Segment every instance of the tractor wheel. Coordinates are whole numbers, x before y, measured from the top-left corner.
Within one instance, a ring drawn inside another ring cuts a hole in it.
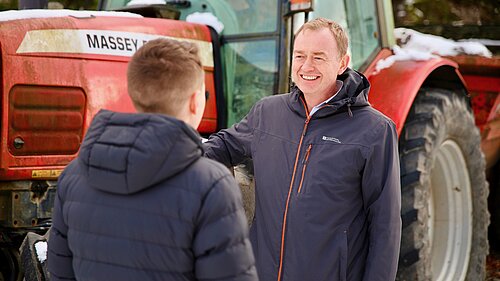
[[[18,281],[22,280],[23,276],[21,272],[19,255],[18,251],[12,248],[0,248],[0,281]]]
[[[403,226],[401,250],[397,280],[416,281],[426,280],[453,281],[461,281],[465,280],[476,281],[485,279],[485,267],[488,250],[487,230],[489,222],[489,214],[487,208],[488,186],[485,175],[485,160],[480,148],[480,136],[466,96],[448,90],[429,88],[420,90],[409,114],[400,138],[400,150],[402,193],[402,216]]]
[[[249,161],[234,167],[234,174],[235,178],[239,185],[242,195],[243,205],[249,226],[251,226],[254,218],[255,210],[255,185],[253,171],[253,162]]]

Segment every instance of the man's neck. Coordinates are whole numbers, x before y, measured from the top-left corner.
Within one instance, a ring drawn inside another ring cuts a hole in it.
[[[312,112],[313,108],[324,102],[329,100],[335,96],[339,91],[342,88],[343,84],[341,81],[337,80],[336,84],[333,90],[328,92],[330,93],[325,95],[311,94],[308,95],[304,94],[304,98],[307,106],[308,112]]]

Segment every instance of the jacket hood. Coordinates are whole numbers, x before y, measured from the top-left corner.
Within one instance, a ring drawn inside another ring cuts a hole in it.
[[[327,107],[318,111],[314,115],[315,118],[323,117],[340,112],[344,112],[347,111],[351,116],[351,107],[361,107],[369,105],[368,99],[368,95],[370,87],[370,84],[367,78],[361,73],[351,69],[347,68],[344,73],[338,76],[337,80],[342,81],[343,85],[341,89],[333,99],[327,103]],[[293,86],[291,92],[290,105],[291,109],[300,115],[305,117],[306,115],[304,105],[302,101],[303,95],[302,91],[297,86]]]
[[[143,190],[175,175],[201,157],[203,151],[198,133],[184,122],[168,116],[157,114],[140,113],[136,114],[120,113],[102,110],[94,118],[82,144],[78,158],[86,169],[89,185],[102,191],[119,194],[130,194]]]

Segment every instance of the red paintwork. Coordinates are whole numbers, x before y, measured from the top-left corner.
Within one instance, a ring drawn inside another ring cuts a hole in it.
[[[472,103],[477,126],[482,130],[487,123],[492,121],[495,119],[500,118],[500,111],[495,112],[494,107],[495,101],[500,98],[500,77],[485,77],[473,75],[464,75],[464,79],[466,82],[472,99]]]
[[[451,58],[459,64],[459,69],[463,75],[470,93],[477,126],[480,128],[482,139],[481,148],[485,155],[487,166],[489,168],[494,166],[500,159],[500,57],[485,58],[487,57],[461,55],[456,57]]]
[[[462,55],[460,56],[450,58],[458,63],[460,72],[463,74],[468,89],[471,94],[474,109],[478,126],[483,127],[489,122],[500,119],[500,109],[496,107],[500,101],[500,56],[489,58],[477,56],[472,56]]]
[[[10,103],[8,120],[9,120],[8,144],[10,153],[17,156],[26,155],[74,154],[78,151],[81,141],[83,133],[83,118],[85,111],[86,98],[83,92],[80,88],[57,87],[27,86],[16,86],[11,89],[9,96]],[[24,140],[24,144],[20,147],[16,148],[13,143],[16,138]]]
[[[376,57],[364,73],[371,83],[371,88],[369,96],[370,103],[377,109],[392,119],[396,123],[398,134],[400,134],[404,125],[405,121],[418,91],[431,72],[440,67],[445,66],[449,66],[457,68],[457,64],[447,59],[442,58],[438,58],[426,61],[396,61],[390,68],[382,69],[379,73],[375,73],[375,66],[378,61],[392,55],[391,51],[384,49]]]
[[[463,82],[470,94],[477,125],[480,129],[482,138],[481,147],[486,159],[487,167],[492,167],[500,158],[500,58],[488,58],[473,56],[463,56],[447,58],[440,58],[427,61],[412,61],[396,62],[393,66],[378,73],[374,73],[376,62],[391,55],[390,50],[382,50],[366,70],[365,74],[371,83],[371,88],[369,99],[373,106],[391,118],[397,125],[398,134],[400,134],[417,93],[423,83],[434,70],[444,66],[453,67],[459,79]]]
[[[0,31],[1,71],[2,77],[0,90],[2,101],[0,111],[2,120],[0,131],[1,138],[0,147],[0,180],[32,179],[32,170],[50,170],[63,169],[67,163],[75,157],[76,153],[65,155],[16,156],[9,152],[10,141],[7,137],[12,120],[9,120],[9,109],[11,102],[9,94],[15,85],[34,85],[70,87],[80,89],[84,92],[86,101],[83,124],[85,132],[93,116],[102,108],[123,112],[130,112],[135,111],[127,94],[126,83],[126,68],[129,57],[86,54],[44,53],[15,54],[27,31],[41,29],[75,29],[108,30],[150,34],[201,40],[211,42],[209,29],[205,26],[163,19],[103,17],[98,17],[81,19],[70,17],[20,20],[0,22]],[[207,112],[200,129],[214,131],[216,122],[215,95],[213,83],[213,67],[205,67],[206,75],[206,89],[210,92],[209,96]],[[34,138],[39,142],[49,141],[54,142],[61,141],[56,131],[50,138]],[[57,142],[50,146],[57,147]]]
[[[206,90],[209,94],[206,103],[203,119],[198,128],[198,131],[203,134],[209,134],[215,132],[217,129],[217,113],[215,87],[214,80],[213,71],[208,72],[206,69],[205,82]]]

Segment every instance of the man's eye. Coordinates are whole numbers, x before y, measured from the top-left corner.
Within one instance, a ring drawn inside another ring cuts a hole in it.
[[[315,57],[313,58],[317,61],[322,61],[325,59],[322,57]]]
[[[302,59],[305,57],[302,55],[295,55],[294,58],[297,59]]]

